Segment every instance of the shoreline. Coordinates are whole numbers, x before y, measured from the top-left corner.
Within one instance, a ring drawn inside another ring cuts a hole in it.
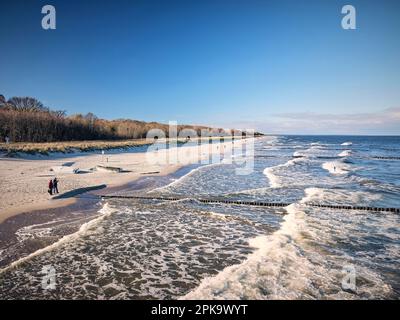
[[[92,153],[75,155],[70,158],[63,157],[57,158],[50,155],[47,159],[13,158],[0,158],[0,164],[6,164],[0,168],[0,176],[3,178],[0,185],[5,192],[0,196],[0,217],[0,225],[4,223],[9,219],[19,215],[33,212],[67,207],[77,202],[77,195],[91,193],[96,195],[96,187],[104,186],[102,191],[109,192],[123,188],[145,176],[164,177],[174,173],[185,166],[198,163],[216,152],[221,152],[223,148],[208,149],[207,153],[199,154],[202,150],[200,145],[175,147],[181,155],[191,154],[189,160],[184,163],[153,165],[146,161],[146,152],[117,153],[107,154],[111,165],[117,164],[122,166],[126,172],[122,173],[98,172],[81,174],[48,172],[50,167],[63,168],[63,165],[69,163],[85,168],[102,164],[101,154]],[[49,198],[46,189],[46,181],[55,176],[61,180],[60,188],[63,192],[55,197]],[[29,177],[23,171],[33,171],[40,184],[36,181],[28,181]],[[214,145],[232,148],[232,139]],[[18,190],[15,192],[10,186],[18,183]],[[243,142],[243,140],[235,140],[235,147]],[[74,191],[83,189],[82,193],[74,194]],[[69,180],[74,180],[68,186],[64,183]],[[160,152],[169,152],[174,149],[167,149]],[[10,199],[14,199],[17,203],[10,203]],[[28,191],[30,183],[34,188]],[[22,177],[20,180],[13,177]],[[4,174],[10,172],[9,176]],[[43,174],[37,176],[38,172]],[[193,157],[197,152],[198,156]],[[2,187],[2,183],[7,187]]]
[[[0,259],[0,274],[17,264],[30,258],[43,251],[64,239],[68,239],[81,230],[82,226],[96,220],[102,216],[101,210],[107,202],[103,202],[95,192],[88,192],[89,197],[67,199],[74,200],[63,205],[37,209],[21,213],[11,217],[0,224],[0,253],[2,247],[6,249],[7,254]],[[153,176],[149,177],[143,176],[133,181],[116,186],[109,187],[105,189],[106,193],[134,191],[139,191],[154,187],[164,186],[181,177],[190,172],[195,164],[188,164],[180,167],[176,167],[176,170],[162,175]],[[72,228],[63,229],[62,234],[58,233],[58,237],[50,239],[42,239],[40,245],[26,241],[21,242],[18,240],[17,231],[34,226],[44,225],[49,223],[57,225],[58,223],[71,225]],[[9,246],[15,247],[11,254],[9,251]]]
[[[2,211],[0,217],[0,225],[5,222],[9,219],[22,214],[28,213],[32,213],[36,211],[40,211],[50,209],[63,208],[75,203],[76,203],[77,199],[75,198],[70,198],[66,199],[60,199],[53,201],[51,200],[33,205],[24,205],[13,208],[10,208]]]
[[[132,192],[161,187],[168,184],[190,172],[193,167],[208,165],[203,161],[216,153],[222,155],[227,155],[226,151],[241,146],[244,141],[239,141],[234,144],[229,141],[216,144],[206,152],[198,145],[160,150],[161,155],[176,150],[185,161],[174,164],[164,163],[155,167],[151,163],[145,162],[146,152],[115,154],[111,155],[111,163],[124,160],[125,165],[133,166],[141,170],[129,171],[125,174],[113,172],[102,172],[83,174],[67,174],[63,178],[75,178],[83,180],[83,187],[65,191],[59,199],[50,199],[35,201],[37,203],[14,206],[0,211],[0,252],[6,253],[0,261],[0,270],[7,268],[16,261],[32,255],[77,232],[83,225],[102,215],[98,208],[102,206],[102,201],[98,196],[102,194],[111,194],[117,192]],[[31,227],[49,224],[59,224],[63,225],[56,236],[19,241],[19,231]],[[59,161],[66,161],[73,160],[63,158],[54,160],[17,160],[18,164],[26,162],[34,167],[52,164]],[[91,163],[98,162],[99,155],[80,156],[78,160],[82,163]],[[36,195],[35,192],[26,194],[31,197]],[[0,195],[0,199],[5,196],[6,192]],[[23,197],[25,193],[20,193],[19,198]],[[50,176],[42,177],[46,181]],[[14,160],[7,160],[12,164]],[[88,197],[79,197],[86,194]],[[93,189],[93,184],[98,187]],[[67,193],[68,197],[62,198]],[[195,156],[199,152],[199,157]]]
[[[79,195],[84,194],[95,194],[96,190],[89,190],[79,194],[75,196],[73,195],[69,197],[65,198],[51,198],[42,202],[36,203],[32,205],[26,204],[2,210],[0,214],[0,225],[7,221],[7,220],[15,217],[19,215],[33,213],[38,211],[42,211],[50,209],[60,209],[65,208],[77,203],[79,199]],[[123,189],[127,187],[131,184],[141,179],[144,175],[138,175],[127,180],[124,179],[121,183],[107,185],[102,191],[107,192],[112,192],[116,189]],[[168,175],[172,174],[184,167],[184,165],[171,168],[167,168],[164,172],[160,172],[150,176],[155,177],[164,177]]]

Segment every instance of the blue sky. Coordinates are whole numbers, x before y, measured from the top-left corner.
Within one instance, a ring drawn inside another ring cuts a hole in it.
[[[280,0],[274,1],[202,0],[172,1],[17,1],[1,2],[0,37],[0,93],[6,96],[35,96],[51,108],[67,110],[69,114],[92,112],[103,118],[132,118],[138,120],[203,124],[228,127],[254,128],[267,133],[388,134],[400,134],[400,1],[343,1],[329,0],[310,1]],[[46,4],[54,5],[57,11],[57,30],[44,31],[41,27],[41,7]],[[350,3],[357,9],[357,30],[343,30],[341,26],[341,7]]]

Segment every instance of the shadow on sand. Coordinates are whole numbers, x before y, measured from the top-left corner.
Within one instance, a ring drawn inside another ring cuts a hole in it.
[[[64,199],[74,197],[90,191],[93,191],[102,189],[106,188],[106,185],[104,184],[100,185],[83,188],[80,188],[69,191],[59,195],[53,197],[52,199]]]

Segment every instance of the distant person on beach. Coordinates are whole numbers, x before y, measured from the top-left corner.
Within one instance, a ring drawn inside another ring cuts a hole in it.
[[[49,190],[48,188],[48,192],[51,196],[53,193],[53,180],[50,180],[48,186]]]
[[[53,181],[53,190],[54,194],[59,193],[58,188],[58,179],[55,177]]]
[[[8,144],[10,143],[10,139],[7,135],[5,138],[5,143]]]

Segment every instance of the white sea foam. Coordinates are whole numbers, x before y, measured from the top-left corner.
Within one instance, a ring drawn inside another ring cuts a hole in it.
[[[303,152],[299,151],[295,151],[293,154],[293,157],[304,157],[305,156]]]
[[[320,188],[313,187],[305,189],[305,197],[299,202],[304,203],[310,202],[323,203],[340,204],[357,205],[361,203],[366,204],[381,199],[381,195],[369,192],[357,191],[351,191],[344,189],[326,189]]]
[[[295,164],[296,163],[296,159],[292,159],[287,162],[286,163],[271,167],[268,167],[264,169],[263,174],[266,175],[269,180],[270,186],[273,188],[277,188],[281,187],[281,179],[273,172],[276,170],[280,168],[287,167]]]
[[[33,258],[42,254],[60,247],[64,244],[77,239],[83,235],[89,232],[103,220],[107,217],[117,211],[112,208],[106,202],[101,210],[99,210],[100,216],[82,225],[78,231],[72,234],[67,235],[63,237],[56,242],[46,247],[40,249],[32,253],[13,262],[6,267],[0,270],[0,274],[1,274]]]
[[[354,143],[350,142],[345,142],[340,145],[344,146],[350,146]]]
[[[328,171],[332,174],[339,175],[341,175],[349,173],[350,170],[351,172],[351,167],[348,165],[342,162],[338,161],[333,161],[331,162],[326,162],[322,164],[322,168]]]
[[[133,200],[113,200],[112,204],[118,207],[118,212],[88,230],[78,238],[26,262],[1,276],[2,286],[0,297],[83,299],[174,299],[184,294],[184,298],[215,299],[370,299],[398,297],[397,291],[391,296],[390,283],[397,287],[396,261],[400,259],[398,245],[400,235],[394,227],[399,224],[398,215],[382,213],[376,214],[363,211],[310,207],[309,203],[370,205],[380,198],[375,189],[357,188],[356,175],[340,176],[324,173],[320,156],[335,157],[337,162],[355,171],[359,164],[356,159],[351,163],[337,159],[337,153],[351,147],[329,149],[315,145],[305,151],[309,144],[305,143],[294,150],[282,145],[284,157],[292,155],[296,149],[304,156],[264,170],[271,184],[282,188],[271,188],[266,181],[245,180],[233,181],[229,165],[202,172],[198,169],[178,181],[178,186],[170,189],[188,197],[201,194],[198,190],[240,198],[247,192],[246,198],[288,202],[298,201],[304,189],[305,196],[299,202],[285,208],[263,208],[223,205],[205,205],[190,199],[168,202],[150,203]],[[57,268],[57,277],[70,279],[60,293],[35,290],[41,265],[52,264]],[[346,292],[341,287],[343,265],[353,264],[357,273],[357,292]],[[21,228],[20,235],[45,232],[49,225],[45,223],[31,228]],[[257,169],[266,167],[274,160],[261,158]],[[280,215],[285,209],[287,213],[284,217]]]
[[[345,256],[339,258],[335,253],[328,257],[319,243],[336,243],[338,237],[347,239],[355,224],[363,223],[363,214],[356,220],[345,212],[335,212],[334,217],[329,210],[322,211],[316,216],[305,214],[305,208],[300,204],[325,195],[325,190],[316,188],[306,189],[306,194],[299,204],[293,204],[285,208],[288,214],[284,218],[279,230],[269,236],[259,236],[250,240],[248,244],[257,250],[240,264],[227,267],[216,276],[203,279],[197,288],[185,295],[181,299],[330,299],[342,299],[377,298],[384,297],[391,294],[392,288],[384,282],[378,273],[362,265],[354,265],[357,272],[357,278],[362,279],[365,283],[357,286],[356,293],[347,292],[342,288],[343,272],[343,267],[356,262]]]
[[[191,171],[177,179],[176,179],[170,183],[168,185],[156,188],[149,191],[147,192],[150,193],[151,193],[159,191],[167,190],[172,187],[180,184],[186,180],[186,179],[194,174],[207,168],[215,166],[227,164],[224,162],[220,162],[222,163],[215,163],[202,166],[192,169]]]
[[[310,270],[311,264],[301,256],[301,252],[296,244],[296,240],[301,238],[301,233],[304,229],[304,213],[298,205],[293,204],[286,208],[288,215],[286,215],[280,229],[269,236],[259,236],[250,240],[249,245],[257,250],[242,263],[226,268],[216,276],[205,278],[197,288],[182,298],[185,299],[260,299],[299,298],[299,292],[303,292],[302,288],[308,286]],[[297,269],[296,272],[285,272],[292,269]],[[287,279],[282,279],[284,269],[284,274]],[[282,280],[286,283],[281,283]]]
[[[273,167],[268,167],[270,168],[265,168],[263,172],[267,177],[269,181],[270,185],[272,188],[276,188],[280,187],[280,180],[273,172]]]
[[[302,198],[300,202],[301,203],[306,203],[310,201],[312,201],[316,199],[320,200],[321,199],[321,195],[323,195],[323,189],[319,188],[315,188],[314,187],[310,188],[307,188],[305,191],[305,197]]]
[[[217,212],[209,211],[205,214],[208,214],[213,217],[219,219],[220,219],[227,220],[225,219],[232,217],[226,214],[219,213]]]
[[[346,157],[351,156],[352,152],[351,150],[345,150],[341,152],[337,155],[340,157]]]
[[[323,147],[323,146],[317,143],[318,144],[312,144],[310,148],[303,150],[296,151],[293,153],[293,157],[303,157],[314,158],[326,152]]]
[[[0,297],[9,296],[18,292],[22,296],[27,296],[27,291],[33,297],[43,297],[53,294],[49,292],[29,292],[34,289],[32,284],[39,279],[37,272],[44,263],[51,264],[57,268],[57,277],[73,277],[59,297],[68,298],[117,299],[115,298],[131,299],[135,297],[174,298],[180,296],[185,288],[194,288],[198,283],[198,277],[206,275],[208,270],[220,270],[229,265],[237,264],[244,260],[251,251],[242,241],[250,237],[254,237],[257,233],[249,228],[250,222],[245,217],[211,211],[197,210],[188,210],[188,204],[183,205],[179,202],[165,203],[163,207],[150,207],[146,204],[118,201],[112,206],[118,206],[118,211],[95,227],[90,233],[27,262],[11,272],[7,272],[2,279],[11,291],[4,290],[0,293]],[[20,287],[14,286],[15,282],[21,283]],[[84,288],[88,284],[91,289]],[[123,202],[127,206],[120,206]],[[28,277],[30,282],[26,283]]]

